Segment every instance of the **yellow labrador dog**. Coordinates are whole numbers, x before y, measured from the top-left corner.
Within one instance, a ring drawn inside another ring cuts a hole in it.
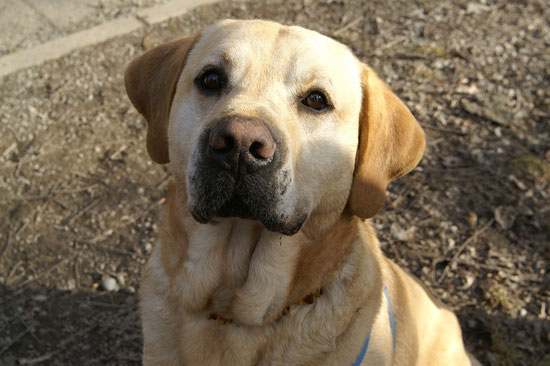
[[[154,162],[169,165],[174,178],[170,186],[160,240],[144,269],[141,294],[145,365],[468,365],[477,363],[464,350],[460,327],[454,314],[431,297],[419,282],[383,256],[370,223],[364,220],[376,214],[383,204],[388,183],[410,171],[420,161],[425,145],[423,131],[406,106],[395,96],[368,66],[360,62],[346,46],[312,31],[265,21],[227,21],[215,24],[198,35],[163,44],[130,62],[125,77],[126,89],[131,101],[148,122],[147,149]]]

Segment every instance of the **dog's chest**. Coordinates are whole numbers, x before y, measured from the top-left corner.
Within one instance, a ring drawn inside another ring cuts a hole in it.
[[[324,303],[319,300],[318,304],[303,304],[293,306],[286,315],[280,317],[268,325],[258,326],[248,326],[240,325],[235,321],[230,323],[208,317],[203,314],[185,314],[182,324],[182,354],[183,364],[232,365],[298,365],[309,364],[313,359],[320,361],[325,353],[330,351],[331,345],[327,344],[326,337],[333,338],[336,334],[327,335],[325,324],[319,320],[319,314],[324,314],[325,320],[331,323],[335,321],[322,309],[316,307],[329,308],[328,301]],[[329,333],[338,333],[342,331],[342,327],[336,326]]]

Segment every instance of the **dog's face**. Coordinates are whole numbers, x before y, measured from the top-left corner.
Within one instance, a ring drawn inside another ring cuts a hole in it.
[[[406,107],[385,86],[368,67],[360,63],[344,45],[317,33],[298,27],[288,27],[265,21],[224,21],[208,28],[200,35],[179,40],[154,49],[132,62],[126,73],[126,87],[131,100],[148,121],[148,150],[154,161],[170,164],[177,182],[186,187],[188,206],[194,218],[202,223],[229,217],[259,220],[267,229],[290,235],[296,233],[304,225],[305,232],[314,235],[318,228],[330,226],[342,213],[348,203],[352,212],[362,217],[371,217],[382,206],[386,185],[393,179],[406,173],[416,165],[424,148],[423,133]]]
[[[361,92],[358,63],[346,47],[328,38],[302,28],[284,27],[265,22],[229,22],[218,24],[206,30],[190,52],[179,81],[172,108],[168,131],[170,157],[174,174],[187,183],[188,201],[194,217],[202,223],[217,217],[236,217],[257,219],[268,229],[288,234],[295,233],[315,210],[343,211],[351,185],[358,138],[358,119],[361,103]]]

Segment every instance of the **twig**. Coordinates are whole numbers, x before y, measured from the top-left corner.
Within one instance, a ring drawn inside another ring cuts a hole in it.
[[[8,285],[10,285],[11,280],[18,268],[22,266],[25,263],[22,261],[17,261],[9,272],[5,280],[5,284]]]
[[[78,260],[75,260],[74,263],[73,270],[74,272],[75,288],[80,288],[80,272],[78,262],[79,264]]]
[[[12,236],[9,230],[8,231],[6,235],[6,239],[5,243],[0,252],[0,259],[3,259],[5,253],[11,244],[11,238]]]
[[[26,359],[18,359],[19,363],[24,364],[35,364],[49,359],[56,354],[63,350],[65,350],[67,345],[72,342],[78,337],[84,334],[88,333],[98,326],[94,324],[90,326],[65,338],[58,343],[56,349],[45,354],[34,358]]]
[[[61,145],[55,145],[55,149],[41,154],[29,156],[29,152],[31,153],[37,150],[29,151],[23,156],[19,162],[6,162],[4,165],[0,166],[0,170],[5,169],[10,169],[15,166],[20,170],[20,165],[28,163],[48,157],[56,153],[60,153],[60,149]],[[63,152],[64,155],[74,155],[80,152],[90,150],[94,146],[104,146],[135,142],[135,139],[124,139],[120,140],[113,140],[100,142],[96,142],[89,144],[83,145],[85,146],[73,149],[69,149]],[[51,139],[49,139],[42,144],[42,146],[47,145]]]
[[[142,213],[128,221],[125,225],[130,225],[136,222],[143,217],[150,213],[151,210],[156,207],[160,206],[166,202],[166,199],[167,198],[163,197],[151,204],[144,210],[143,209]],[[122,223],[118,224],[120,225],[115,226],[115,228],[121,227]]]
[[[88,211],[100,202],[100,201],[99,197],[95,197],[97,198],[92,199],[87,205],[73,214],[64,219],[63,222],[68,225],[71,226],[85,213]]]
[[[408,60],[423,60],[431,58],[425,55],[412,53],[405,53],[399,52],[392,55],[387,55],[387,57]]]
[[[27,328],[25,328],[25,330],[17,335],[14,339],[9,342],[1,349],[0,350],[0,355],[1,355],[5,352],[12,346],[25,336],[25,335],[29,333],[31,331]]]
[[[365,19],[365,15],[361,15],[337,30],[333,32],[333,35],[336,36],[341,33],[351,28],[356,25],[360,22]]]
[[[414,254],[425,259],[429,259],[436,260],[437,263],[444,261],[449,261],[452,259],[445,256],[441,256],[440,254],[428,252],[421,252],[418,250],[410,248],[402,247],[401,251],[402,250],[406,251],[406,252]],[[456,263],[474,267],[477,269],[481,268],[484,269],[497,271],[502,269],[506,267],[501,267],[484,263],[477,263],[473,261],[465,260],[459,258],[455,259]]]
[[[106,251],[125,256],[131,256],[135,254],[125,250],[114,248],[92,241],[88,240],[83,240],[77,239],[79,240],[75,240],[75,243],[83,245],[87,245],[92,249],[102,249]]]
[[[447,264],[437,282],[439,285],[444,280],[449,271],[452,264],[462,253],[467,246],[474,241],[494,223],[494,219],[490,219],[484,226],[477,230],[466,240],[462,243],[455,253],[451,259]]]
[[[94,306],[112,308],[124,308],[129,306],[125,304],[113,304],[101,302],[93,301],[83,301],[80,303],[90,304],[88,305]]]
[[[18,359],[19,364],[26,365],[30,365],[38,363],[41,363],[50,359],[57,351],[53,351],[45,354],[44,355],[32,358],[22,358]]]
[[[49,198],[56,195],[82,192],[97,186],[97,182],[93,184],[85,187],[75,188],[76,189],[57,190],[52,190],[51,192],[41,195],[33,195],[14,197],[8,199],[0,200],[1,203],[7,203],[12,201],[31,200],[39,200]]]
[[[15,239],[27,226],[29,221],[27,220],[25,221],[23,221],[23,222],[13,234],[9,235],[9,232],[8,235],[8,239],[1,252],[0,259],[4,259],[4,255],[15,240]]]
[[[2,154],[3,157],[7,157],[17,146],[17,143],[15,142],[13,142],[7,149],[6,148]]]
[[[440,132],[454,134],[460,136],[466,136],[467,134],[460,131],[449,129],[442,128],[433,126],[429,126],[423,125],[424,128]]]
[[[401,263],[402,261],[402,257],[400,253],[400,252],[397,247],[394,243],[393,240],[389,240],[388,242],[392,250],[393,251],[398,262]]]
[[[378,51],[382,51],[383,50],[391,47],[408,39],[407,38],[406,36],[400,36],[375,49],[370,52],[371,55],[376,55],[374,54]]]
[[[120,353],[116,355],[116,359],[120,361],[126,361],[139,362],[141,361],[141,357],[137,354],[122,354]]]
[[[18,284],[17,283],[17,288],[20,288],[33,282],[40,278],[45,276],[47,275],[55,269],[58,268],[65,263],[74,259],[75,259],[78,254],[78,253],[72,256],[61,260],[47,269],[41,272],[37,275],[22,282]]]

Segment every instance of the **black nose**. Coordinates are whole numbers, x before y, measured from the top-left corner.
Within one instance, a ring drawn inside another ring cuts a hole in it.
[[[209,138],[208,155],[222,168],[230,171],[235,175],[244,168],[248,172],[263,168],[270,164],[273,160],[277,145],[271,133],[264,123],[256,119],[236,116],[226,119],[218,123],[210,133]]]

